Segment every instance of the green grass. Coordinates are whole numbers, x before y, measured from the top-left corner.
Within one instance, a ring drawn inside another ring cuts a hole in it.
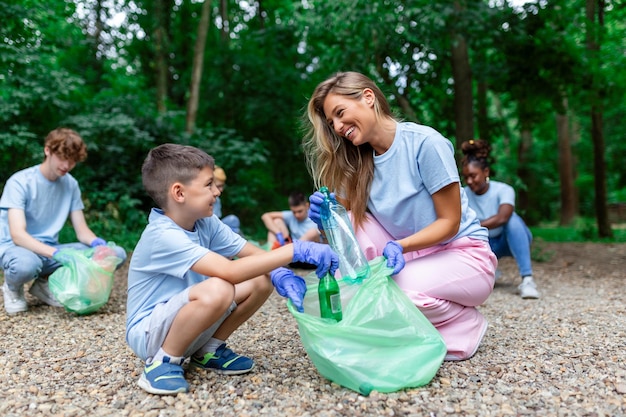
[[[595,219],[578,219],[570,226],[562,227],[555,223],[547,223],[536,226],[530,227],[533,234],[534,239],[549,242],[599,242],[626,243],[626,224],[612,224],[613,239],[599,238]]]

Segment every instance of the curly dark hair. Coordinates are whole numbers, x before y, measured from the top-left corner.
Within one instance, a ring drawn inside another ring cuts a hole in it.
[[[495,171],[490,167],[496,161],[490,154],[492,149],[490,144],[486,140],[480,139],[470,139],[472,140],[464,141],[461,145],[461,150],[464,156],[461,161],[461,165],[465,166],[472,163],[475,163],[479,165],[481,169],[490,168],[490,175],[495,176]]]

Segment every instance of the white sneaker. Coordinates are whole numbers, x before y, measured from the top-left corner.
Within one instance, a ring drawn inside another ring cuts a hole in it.
[[[536,288],[536,285],[534,281],[532,276],[523,277],[522,283],[518,287],[518,291],[522,299],[538,299],[540,295]]]
[[[59,303],[51,292],[48,285],[48,280],[36,279],[29,289],[29,293],[36,297],[45,303],[51,306],[56,307],[63,307],[62,303]]]
[[[24,296],[23,287],[22,285],[19,291],[14,291],[10,290],[5,280],[2,288],[4,300],[4,305],[5,309],[8,314],[13,314],[21,312],[24,312],[28,310],[28,306]]]

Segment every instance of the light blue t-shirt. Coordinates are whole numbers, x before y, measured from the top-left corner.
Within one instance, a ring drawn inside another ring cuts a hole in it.
[[[504,204],[509,204],[515,207],[515,190],[509,185],[501,182],[490,180],[488,189],[484,194],[480,195],[475,194],[468,186],[464,187],[467,193],[470,207],[476,212],[478,217],[481,221],[493,216],[498,212],[500,206]],[[489,229],[489,237],[497,237],[503,232],[503,226],[492,229]]]
[[[241,251],[247,242],[216,217],[212,216],[198,220],[193,231],[187,231],[179,226],[159,209],[153,208],[149,216],[149,221],[136,246],[129,265],[127,298],[126,339],[130,347],[136,352],[143,352],[146,345],[145,332],[131,332],[131,329],[150,314],[157,304],[165,302],[185,289],[210,278],[190,270],[195,263],[210,251],[232,258]]]
[[[46,244],[57,245],[59,233],[71,212],[84,209],[79,186],[77,180],[68,173],[54,181],[48,180],[41,172],[39,164],[14,173],[6,182],[0,201],[0,258],[7,248],[14,246],[9,230],[8,219],[8,209],[15,208],[23,210],[25,214],[27,232],[36,239]]]
[[[282,211],[282,216],[290,232],[291,239],[299,239],[307,232],[311,229],[318,229],[317,225],[307,216],[304,221],[298,221],[295,216],[291,210]]]
[[[386,230],[396,239],[401,239],[418,232],[434,222],[437,218],[432,195],[451,183],[459,182],[459,176],[454,157],[454,150],[451,142],[435,130],[429,127],[409,122],[397,123],[396,133],[391,147],[383,154],[374,156],[374,175],[369,194],[368,207],[370,211]],[[465,191],[460,187],[461,199],[461,220],[458,234],[443,244],[465,236],[488,241],[487,229],[481,226],[475,213],[469,206]]]
[[[213,215],[221,219],[222,217],[222,206],[221,202],[220,197],[217,197],[215,202],[213,206]]]

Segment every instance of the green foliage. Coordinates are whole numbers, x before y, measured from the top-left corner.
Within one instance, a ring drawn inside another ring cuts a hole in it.
[[[575,140],[573,146],[581,216],[595,216],[593,150],[589,117],[589,76],[591,71],[602,84],[608,193],[610,202],[626,201],[626,172],[621,161],[626,157],[626,141],[621,124],[626,114],[626,56],[623,52],[626,9],[606,1],[605,25],[601,34],[602,46],[593,67],[585,50],[584,2],[530,2],[520,10],[483,1],[465,2],[462,12],[450,2],[384,0],[349,0],[296,2],[280,0],[246,3],[228,0],[225,17],[217,3],[212,5],[195,133],[185,134],[186,102],[189,94],[194,44],[202,3],[170,0],[97,2],[71,1],[0,0],[0,179],[4,181],[16,170],[41,162],[43,137],[60,124],[75,128],[88,144],[89,158],[72,172],[80,180],[89,224],[99,233],[131,250],[144,224],[152,203],[141,186],[140,166],[149,149],[164,142],[192,144],[212,154],[228,175],[227,187],[222,197],[224,213],[239,215],[245,234],[264,240],[261,213],[285,207],[287,195],[293,190],[312,191],[302,152],[300,123],[308,98],[316,84],[337,70],[359,70],[376,79],[399,115],[432,126],[454,141],[454,102],[450,56],[452,33],[462,34],[468,43],[474,79],[486,82],[489,89],[487,122],[497,161],[495,178],[529,192],[530,203],[523,215],[532,224],[558,221],[560,196],[554,115],[567,96]],[[164,30],[162,47],[168,60],[166,112],[156,110],[156,28]],[[558,239],[596,239],[594,222],[577,222],[571,229],[538,228],[537,233]],[[532,136],[532,146],[519,161],[520,133],[523,123]],[[122,10],[127,18],[120,27],[110,27],[107,18]],[[163,7],[162,18],[157,22],[157,7]],[[224,17],[228,31],[221,30]]]

